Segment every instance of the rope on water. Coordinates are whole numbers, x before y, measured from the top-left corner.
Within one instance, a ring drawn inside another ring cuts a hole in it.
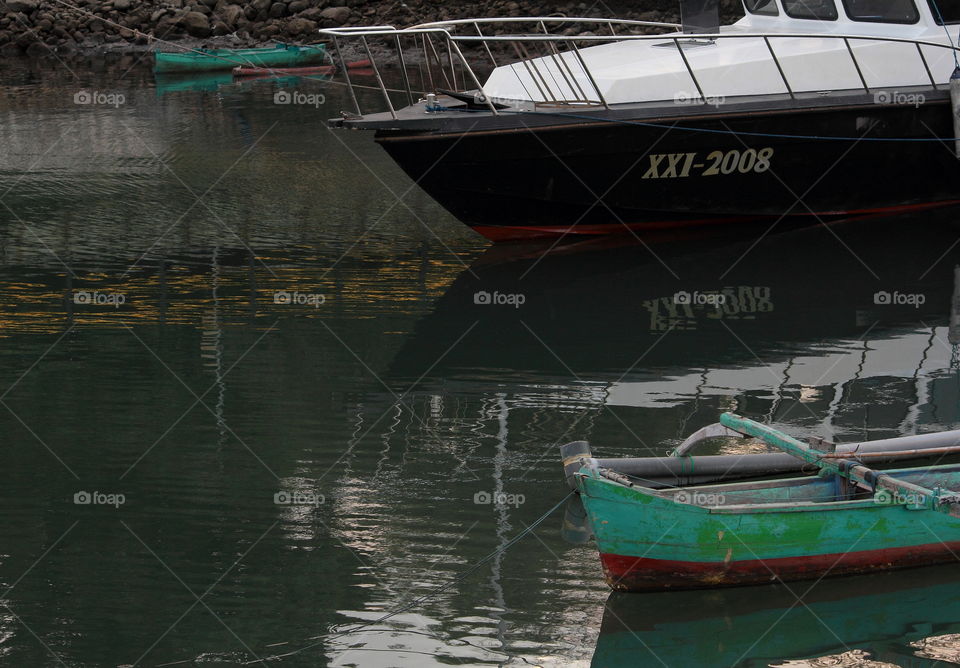
[[[452,580],[439,586],[403,605],[385,614],[374,620],[357,625],[350,628],[315,637],[317,641],[292,651],[265,657],[261,660],[247,661],[240,665],[249,665],[271,660],[279,660],[302,652],[335,639],[381,623],[393,617],[409,610],[435,597],[464,580],[475,572],[482,566],[507,550],[531,533],[568,500],[575,492],[570,490],[561,500],[509,541],[502,546],[476,562]]]

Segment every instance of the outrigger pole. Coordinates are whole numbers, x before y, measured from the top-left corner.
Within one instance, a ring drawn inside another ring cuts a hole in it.
[[[960,518],[960,494],[940,487],[930,489],[911,483],[901,481],[887,474],[871,469],[851,460],[827,458],[825,453],[814,449],[802,442],[765,425],[732,413],[723,413],[720,417],[721,424],[735,431],[755,437],[805,462],[817,466],[823,474],[835,474],[875,493],[875,500],[885,505],[901,504],[912,510],[933,510]]]

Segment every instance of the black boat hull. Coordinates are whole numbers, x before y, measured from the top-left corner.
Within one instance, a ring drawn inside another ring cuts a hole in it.
[[[707,115],[647,118],[641,121],[556,114],[553,125],[531,124],[531,116],[516,115],[513,127],[483,125],[494,117],[479,115],[472,124],[438,130],[379,129],[377,139],[395,161],[430,195],[466,224],[494,241],[551,236],[617,234],[669,228],[733,224],[815,223],[854,216],[899,212],[957,203],[960,198],[960,164],[953,152],[950,101],[942,96],[919,105],[848,104],[841,107],[714,112]]]

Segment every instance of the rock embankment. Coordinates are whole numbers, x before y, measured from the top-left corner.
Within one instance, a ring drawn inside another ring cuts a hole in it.
[[[679,3],[675,0],[626,0],[592,5],[572,2],[545,3],[504,0],[467,0],[459,2],[439,0],[401,0],[393,3],[370,0],[0,0],[0,54],[24,53],[32,55],[107,50],[173,49],[172,44],[260,45],[279,41],[310,43],[320,41],[317,29],[343,26],[385,24],[405,26],[426,22],[471,17],[532,16],[558,14],[574,17],[589,11],[593,16],[673,22],[679,21]],[[732,20],[739,12],[739,0],[722,0],[724,20]]]

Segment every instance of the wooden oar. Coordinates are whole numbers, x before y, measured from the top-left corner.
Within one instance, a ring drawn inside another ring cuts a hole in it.
[[[770,427],[731,413],[725,413],[720,416],[721,424],[735,431],[752,436],[817,467],[822,471],[832,473],[875,491],[885,490],[892,493],[892,499],[899,499],[911,509],[931,509],[960,518],[960,495],[952,491],[939,488],[933,490],[897,479],[889,475],[866,467],[854,461],[843,459],[825,458],[825,454],[810,447],[804,443]]]

